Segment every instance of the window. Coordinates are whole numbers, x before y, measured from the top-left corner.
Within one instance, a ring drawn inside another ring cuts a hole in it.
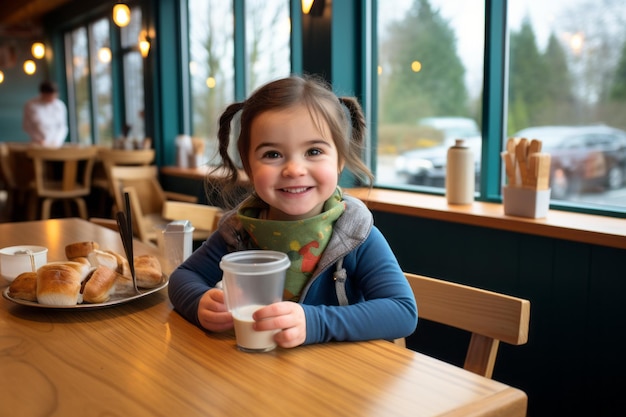
[[[289,15],[289,0],[276,0],[272,1],[260,0],[247,0],[245,4],[246,20],[246,70],[247,90],[248,94],[255,89],[265,83],[279,77],[288,76],[290,72],[290,37],[291,31]]]
[[[68,66],[69,108],[69,116],[72,129],[70,129],[72,142],[83,144],[112,144],[112,103],[111,50],[109,43],[109,21],[105,19],[100,19],[84,27],[80,27],[66,34],[66,45]]]
[[[120,50],[116,45],[111,45],[111,34],[112,24],[109,16],[96,19],[65,33],[65,41],[68,94],[68,107],[71,139],[73,143],[113,146],[115,137],[114,128],[114,118],[118,117],[122,132],[132,139],[141,139],[145,136],[143,120],[144,97],[143,76],[143,61],[138,48],[138,41],[142,25],[141,8],[133,7],[131,11],[131,21],[128,26],[120,29],[122,65],[121,73],[122,87],[114,90],[114,81],[112,63]],[[124,111],[113,112],[114,93],[122,95],[124,100],[117,100]]]
[[[68,79],[69,101],[69,112],[70,124],[75,127],[70,129],[71,141],[83,144],[92,144],[92,132],[91,123],[92,119],[91,100],[91,96],[89,86],[89,63],[87,29],[82,27],[72,31],[66,35],[66,50],[70,52],[66,55],[68,60],[67,67],[70,69],[67,74]]]
[[[217,151],[217,136],[219,116],[226,106],[234,101],[236,96],[245,97],[254,89],[272,79],[290,74],[290,39],[289,0],[276,0],[269,2],[262,0],[246,0],[244,5],[245,13],[245,42],[235,42],[234,23],[235,16],[234,9],[235,5],[232,1],[216,0],[188,0],[189,34],[189,67],[192,103],[191,116],[192,135],[206,140],[205,157],[209,162],[215,158]],[[235,54],[245,57],[245,63],[239,68],[235,68]],[[236,77],[247,80],[237,92]]]
[[[96,53],[91,54],[91,66],[93,69],[93,80],[92,89],[94,100],[93,110],[95,126],[95,143],[106,145],[111,145],[113,138],[112,119],[113,121],[112,106],[112,86],[111,63],[111,51],[109,45],[109,21],[106,19],[100,19],[90,26],[90,32],[93,45],[90,49]]]
[[[481,112],[484,39],[484,0],[453,1],[436,0],[394,1],[393,7],[380,5],[377,11],[378,21],[378,139],[376,177],[377,184],[412,188],[416,186],[443,188],[445,181],[445,166],[447,150],[457,138],[465,138],[474,151],[475,159],[479,159],[481,152]]]
[[[127,132],[127,136],[136,142],[141,141],[145,136],[144,117],[144,91],[143,68],[143,60],[138,46],[140,38],[145,38],[146,34],[142,33],[142,20],[141,9],[134,6],[131,10],[131,20],[129,25],[120,29],[122,54],[123,58],[123,84],[125,111],[125,125],[122,133]]]
[[[477,176],[487,163],[501,167],[500,155],[490,149],[486,161],[481,161],[484,144],[496,142],[499,154],[509,137],[524,137],[543,140],[545,151],[552,153],[551,186],[553,204],[602,211],[623,211],[626,207],[626,120],[623,116],[626,109],[626,0],[612,0],[599,4],[585,0],[554,1],[534,0],[508,0],[507,5],[506,53],[490,51],[508,71],[505,75],[505,104],[488,116],[499,118],[504,128],[500,136],[482,138],[481,132],[490,131],[483,126],[483,72],[485,52],[484,38],[485,13],[494,13],[497,6],[485,11],[485,0],[395,0],[392,7],[378,3],[377,20],[378,69],[377,185],[439,193],[444,193],[446,150],[455,136],[469,139],[477,163]],[[506,177],[500,171],[500,183]]]
[[[626,68],[626,1],[616,0],[599,3],[581,0],[571,1],[509,0],[508,13],[510,48],[507,130],[507,136],[521,137],[532,134],[547,145],[552,158],[551,185],[553,202],[564,201],[584,204],[591,207],[626,208],[626,148],[624,140],[626,134]]]
[[[234,101],[235,94],[233,5],[232,1],[216,0],[189,0],[189,67],[192,103],[191,115],[192,119],[192,134],[205,139],[207,143],[205,155],[211,160],[217,154],[217,142],[218,120],[220,114],[228,104]]]

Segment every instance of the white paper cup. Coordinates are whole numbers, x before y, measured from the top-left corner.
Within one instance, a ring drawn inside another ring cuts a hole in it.
[[[291,263],[285,253],[263,250],[251,250],[235,252],[225,255],[220,262],[220,267],[223,271],[223,285],[225,293],[226,304],[234,319],[236,342],[239,349],[246,352],[265,352],[273,350],[276,346],[273,337],[276,331],[256,331],[252,329],[253,322],[252,314],[261,307],[281,301],[283,295],[286,271]]]
[[[46,247],[30,245],[17,246],[7,247],[0,249],[0,274],[6,281],[11,282],[20,274],[24,272],[35,271],[40,267],[47,263],[47,254],[48,250]]]

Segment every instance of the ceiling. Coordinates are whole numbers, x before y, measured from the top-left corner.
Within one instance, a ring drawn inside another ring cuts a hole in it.
[[[43,15],[73,0],[21,0],[5,1],[0,2],[0,36],[9,37],[28,37],[41,31],[40,20]]]

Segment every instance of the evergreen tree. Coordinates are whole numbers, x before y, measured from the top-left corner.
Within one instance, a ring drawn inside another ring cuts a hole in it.
[[[544,55],[545,69],[545,82],[547,94],[550,100],[554,102],[561,103],[571,102],[573,100],[572,83],[572,78],[568,68],[566,53],[555,35],[551,32],[546,51]]]
[[[432,116],[468,116],[468,94],[464,81],[465,69],[456,51],[456,40],[455,35],[448,22],[440,15],[439,11],[433,10],[428,0],[416,0],[404,19],[391,25],[387,42],[380,49],[385,63],[381,83],[386,83],[385,93],[381,98],[380,121],[388,123],[399,122],[414,122],[423,117]],[[414,71],[412,62],[419,62],[421,69]]]
[[[576,110],[577,108],[574,97],[572,76],[569,69],[565,50],[555,35],[551,32],[546,50],[543,56],[545,67],[545,73],[543,78],[546,95],[541,107],[537,109],[542,112],[536,116],[536,122],[542,124],[576,124]]]
[[[519,32],[512,32],[510,40],[509,102],[508,134],[529,126],[541,125],[541,116],[546,107],[548,94],[547,88],[549,81],[546,76],[546,64],[538,49],[534,32],[529,19],[525,17]]]
[[[622,47],[621,56],[617,67],[611,84],[611,88],[609,96],[611,100],[618,101],[626,101],[626,41]]]

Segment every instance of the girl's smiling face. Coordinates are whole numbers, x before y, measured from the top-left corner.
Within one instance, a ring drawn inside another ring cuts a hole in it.
[[[319,118],[320,130],[316,125],[307,107],[303,105],[294,108],[268,111],[259,114],[252,122],[251,128],[249,161],[253,186],[258,196],[269,205],[268,220],[299,220],[309,218],[321,213],[325,202],[336,190],[342,164],[339,160],[338,153],[329,129],[323,119]]]

